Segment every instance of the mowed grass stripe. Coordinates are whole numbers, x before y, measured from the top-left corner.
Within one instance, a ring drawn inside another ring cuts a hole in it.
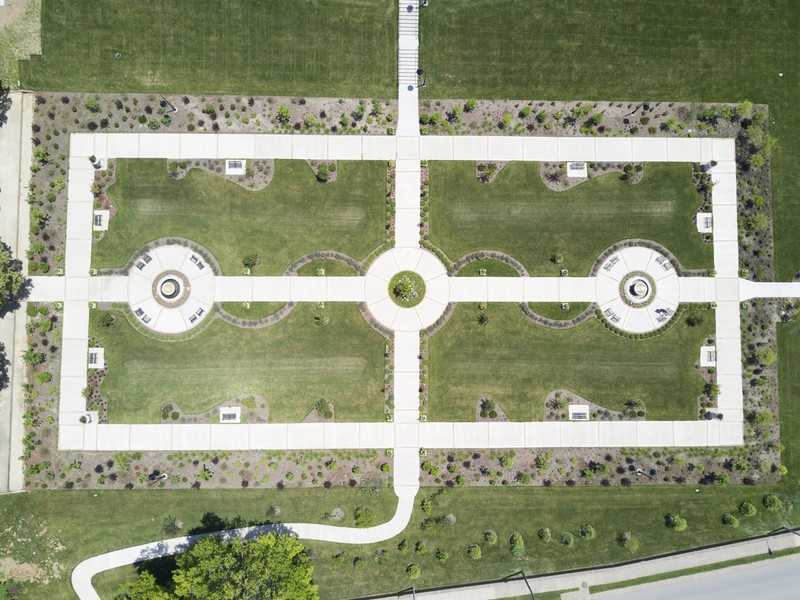
[[[507,165],[492,184],[480,183],[474,175],[474,162],[431,162],[430,167],[430,239],[453,259],[477,250],[498,250],[509,254],[524,264],[532,276],[556,276],[561,268],[569,269],[571,275],[586,275],[599,254],[616,242],[631,238],[651,239],[665,246],[674,253],[685,268],[709,268],[713,266],[713,247],[703,241],[694,224],[694,216],[702,200],[691,180],[691,166],[686,164],[646,164],[642,182],[632,185],[620,180],[618,174],[608,174],[561,192],[552,191],[542,182],[538,163],[514,163]],[[563,264],[555,265],[549,261],[554,252],[564,255]]]
[[[254,275],[279,275],[300,255],[319,250],[335,250],[361,259],[385,240],[385,162],[338,162],[337,181],[320,185],[306,161],[277,161],[272,182],[263,190],[251,191],[220,177],[195,168],[177,182],[169,176],[165,160],[118,160],[116,182],[107,192],[117,211],[103,239],[93,246],[93,265],[98,268],[123,266],[140,246],[160,237],[178,236],[188,238],[207,247],[219,262],[225,275],[240,275],[243,255],[258,254],[261,262],[254,271]]]
[[[483,396],[494,398],[512,421],[537,421],[543,418],[544,401],[548,393],[556,389],[565,388],[609,409],[623,410],[628,399],[642,399],[647,407],[647,418],[653,420],[692,420],[697,418],[697,398],[704,390],[704,381],[694,367],[704,340],[714,331],[713,311],[696,311],[702,322],[693,328],[685,324],[685,314],[674,328],[662,335],[646,341],[634,341],[615,336],[594,319],[569,330],[552,330],[530,323],[515,304],[490,303],[487,310],[491,320],[483,327],[477,323],[478,307],[474,304],[460,304],[448,324],[430,339],[430,418],[435,421],[472,421],[478,400]]]
[[[104,348],[109,369],[100,391],[109,402],[109,421],[113,423],[151,423],[159,421],[161,405],[167,402],[177,403],[185,413],[203,412],[240,395],[258,394],[267,400],[271,422],[300,422],[311,410],[316,399],[325,398],[334,404],[337,421],[381,421],[383,411],[383,380],[385,339],[366,323],[355,304],[330,303],[324,308],[331,324],[323,326],[314,323],[315,305],[302,302],[284,320],[266,329],[241,329],[217,320],[199,335],[187,341],[177,343],[156,341],[137,332],[121,317],[110,327],[101,327],[97,321],[99,313],[92,311],[91,333]]]
[[[800,204],[800,137],[796,133],[797,80],[792,74],[800,71],[800,13],[796,0],[742,1],[721,4],[712,0],[670,0],[662,3],[628,0],[600,3],[589,0],[532,0],[524,3],[511,0],[441,0],[421,14],[420,64],[425,67],[429,85],[423,92],[428,98],[498,98],[566,100],[734,102],[745,99],[769,105],[771,132],[780,140],[772,163],[778,279],[791,280],[800,267]]]
[[[42,55],[19,63],[23,88],[102,92],[225,93],[229,94],[363,97],[368,96],[387,98],[396,95],[397,41],[396,3],[389,0],[322,2],[310,0],[273,0],[269,2],[246,2],[242,0],[172,0],[165,2],[142,0],[132,3],[119,0],[54,0],[42,3]]]

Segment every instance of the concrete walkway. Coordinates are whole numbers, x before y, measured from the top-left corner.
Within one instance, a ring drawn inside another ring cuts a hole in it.
[[[30,135],[33,111],[33,97],[29,94],[11,92],[11,108],[6,115],[7,121],[0,128],[0,240],[11,248],[13,256],[23,261],[23,270],[27,274],[26,252],[29,246],[29,209],[26,198],[30,169],[32,147]],[[25,368],[19,357],[27,346],[25,326],[27,302],[22,302],[18,310],[7,314],[0,319],[0,343],[8,361],[7,384],[0,389],[0,493],[22,490],[24,485],[23,466],[22,460],[24,428],[23,422],[24,400],[21,386],[25,376]]]

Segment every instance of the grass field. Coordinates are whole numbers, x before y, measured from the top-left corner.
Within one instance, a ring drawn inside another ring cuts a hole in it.
[[[795,193],[800,185],[800,137],[796,135],[797,77],[800,60],[800,11],[795,0],[734,1],[721,4],[712,0],[673,0],[666,2],[641,2],[625,0],[610,2],[543,0],[522,3],[511,0],[439,0],[421,14],[420,64],[425,68],[428,84],[424,94],[430,98],[502,98],[556,100],[648,100],[714,102],[735,102],[745,98],[770,105],[772,133],[780,139],[773,163],[773,187],[776,211],[777,259],[779,278],[790,279],[800,267],[800,197]]]
[[[42,54],[20,64],[22,88],[40,90],[197,93],[353,97],[372,96],[386,98],[396,95],[397,45],[397,4],[389,0],[353,0],[334,2],[307,0],[273,0],[269,2],[246,2],[242,0],[210,0],[200,3],[190,0],[141,0],[132,4],[121,0],[47,0],[42,8]]]
[[[265,522],[267,506],[274,505],[282,508],[281,520],[324,522],[324,514],[339,506],[347,514],[341,525],[354,525],[353,511],[358,506],[369,506],[379,522],[389,520],[396,509],[396,497],[389,489],[368,497],[359,489],[331,489],[241,490],[138,490],[134,492],[93,490],[51,493],[11,494],[0,496],[0,518],[5,525],[0,533],[0,542],[3,557],[9,552],[20,564],[55,565],[56,569],[44,569],[38,576],[51,582],[26,586],[22,598],[60,600],[75,599],[69,580],[71,571],[78,562],[93,555],[133,544],[143,543],[165,537],[160,531],[165,516],[172,515],[184,522],[186,531],[200,527],[203,515],[210,513],[227,520],[239,516],[246,521]]]
[[[524,264],[532,276],[556,276],[564,267],[573,275],[586,275],[599,254],[611,245],[627,238],[640,237],[661,243],[674,253],[686,268],[709,268],[713,266],[713,248],[703,242],[694,225],[694,216],[702,200],[692,183],[690,166],[685,164],[646,164],[643,181],[634,185],[621,181],[617,174],[605,175],[563,192],[551,191],[541,180],[538,163],[516,163],[508,165],[491,184],[480,183],[474,175],[474,163],[458,162],[431,162],[430,167],[430,239],[454,260],[468,252],[491,249],[509,254]],[[563,264],[553,264],[549,259],[557,251],[564,256]]]
[[[164,160],[118,160],[116,183],[109,188],[108,195],[118,211],[104,238],[93,246],[93,266],[98,267],[122,267],[139,247],[157,238],[171,236],[186,237],[203,245],[213,253],[226,275],[241,275],[243,255],[258,254],[262,263],[253,270],[253,275],[279,275],[299,256],[316,250],[338,250],[360,260],[385,240],[385,164],[381,162],[340,162],[336,182],[320,185],[306,161],[277,161],[273,181],[263,191],[250,191],[219,177],[195,168],[182,180],[171,179]]]
[[[167,401],[176,403],[187,413],[202,412],[239,395],[258,394],[267,399],[271,422],[299,422],[310,412],[316,399],[325,398],[334,403],[337,421],[380,421],[383,417],[384,338],[368,326],[354,304],[329,303],[324,312],[331,320],[328,326],[317,326],[313,320],[315,305],[304,303],[297,306],[287,318],[270,327],[261,329],[241,329],[217,320],[199,335],[187,341],[175,343],[157,341],[139,334],[121,317],[112,327],[101,327],[97,321],[99,313],[93,312],[90,330],[104,348],[109,370],[100,390],[109,401],[109,421],[113,423],[159,423],[160,405]]]
[[[714,330],[713,311],[700,311],[701,324],[691,328],[682,321],[665,334],[647,341],[634,341],[615,336],[594,319],[570,330],[552,330],[533,324],[524,317],[516,305],[490,303],[487,311],[491,320],[485,327],[477,324],[478,305],[460,304],[445,327],[434,335],[429,342],[430,358],[430,419],[434,421],[473,421],[477,401],[484,395],[492,397],[512,421],[537,421],[543,418],[544,398],[553,389],[565,388],[609,409],[622,410],[627,399],[636,398],[644,400],[649,420],[692,420],[697,418],[697,398],[703,391],[704,381],[694,368],[702,343]]]
[[[719,520],[722,512],[733,511],[745,499],[760,508],[762,495],[775,490],[766,486],[721,487],[705,486],[696,494],[693,486],[643,486],[631,488],[494,488],[452,489],[445,499],[445,505],[432,510],[434,518],[451,512],[457,519],[455,526],[442,532],[422,531],[421,524],[428,515],[416,510],[410,524],[402,534],[386,542],[362,546],[345,546],[311,542],[307,545],[316,552],[314,577],[324,600],[338,600],[407,589],[413,583],[417,589],[502,577],[523,570],[530,576],[559,570],[612,563],[764,533],[781,525],[788,517],[787,513],[776,515],[760,510],[756,517],[744,520],[738,529],[724,527]],[[135,574],[133,567],[124,567],[97,578],[106,591],[115,590],[120,581]],[[664,526],[664,514],[674,511],[687,519],[690,528],[678,534]],[[641,543],[638,553],[632,554],[617,544],[616,536],[625,531],[633,531]],[[515,559],[509,551],[508,538],[515,531],[522,533],[526,546],[525,556]],[[420,564],[423,577],[412,583],[404,574],[404,568],[411,562]],[[598,536],[592,540],[581,540],[577,530],[584,523],[592,524]],[[475,562],[466,556],[466,547],[477,542],[482,548],[483,559]],[[547,545],[537,540],[537,530],[549,526],[555,539]],[[570,531],[576,538],[574,546],[567,548],[557,541],[563,531]],[[495,530],[500,540],[492,547],[482,540],[484,530]],[[386,565],[377,565],[372,558],[375,550],[387,550]],[[343,549],[347,551],[347,562],[341,566],[332,561],[332,555]],[[416,542],[426,539],[429,551],[421,555],[414,552]],[[449,553],[446,564],[440,564],[434,555],[438,547]],[[365,559],[364,569],[355,570],[351,561],[359,556]],[[405,539],[411,547],[404,556],[396,548]],[[422,487],[418,499],[430,497],[434,490]]]

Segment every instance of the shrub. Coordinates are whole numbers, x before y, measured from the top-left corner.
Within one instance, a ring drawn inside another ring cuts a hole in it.
[[[104,311],[100,316],[99,321],[100,325],[104,327],[110,327],[114,322],[114,318],[112,314],[108,311]]]
[[[248,254],[243,257],[242,260],[243,265],[245,268],[252,269],[260,263],[260,258],[258,254]]]
[[[755,356],[758,361],[764,366],[768,367],[774,364],[777,360],[777,355],[773,349],[769,347],[762,347],[755,351]]]
[[[355,520],[356,526],[361,528],[370,527],[374,524],[374,515],[369,508],[363,507],[357,507],[355,510]]]
[[[580,526],[579,532],[580,536],[585,539],[592,539],[596,537],[596,530],[589,524],[584,524]]]
[[[327,163],[322,163],[318,164],[316,175],[316,179],[321,183],[326,183],[330,179],[330,175]]]
[[[482,552],[480,547],[476,544],[471,544],[467,549],[467,555],[473,560],[480,560],[482,557]]]
[[[733,515],[729,513],[724,513],[721,519],[723,524],[730,527],[735,528],[739,528],[739,519]]]
[[[676,514],[668,513],[665,517],[665,525],[679,532],[685,531],[688,527],[686,519]]]
[[[768,494],[763,497],[762,502],[767,511],[771,512],[775,512],[779,511],[783,509],[783,504],[781,500],[774,494]]]
[[[563,532],[560,537],[560,543],[565,546],[570,547],[574,544],[574,537],[572,533],[568,532]]]
[[[630,532],[623,532],[618,536],[617,540],[620,545],[627,550],[632,553],[636,552],[639,548],[639,543],[638,539]]]
[[[531,477],[529,473],[518,472],[515,477],[515,481],[521,484],[525,485],[529,485],[531,482]]]
[[[519,557],[523,555],[525,547],[524,540],[521,534],[515,532],[509,539],[511,553],[516,557]]]
[[[747,501],[745,501],[740,504],[738,509],[740,514],[747,517],[755,516],[757,514],[757,510],[755,506]]]
[[[473,99],[468,99],[465,103],[464,107],[467,112],[469,112],[474,111],[477,107],[477,101]]]
[[[407,540],[403,539],[398,545],[397,548],[401,555],[405,555],[408,551],[408,544]]]
[[[488,530],[484,532],[484,540],[490,545],[497,545],[498,537],[496,532],[492,530]]]
[[[552,534],[550,529],[546,527],[538,530],[538,536],[539,540],[545,543],[549,543],[552,539]]]
[[[499,462],[502,467],[507,469],[512,467],[513,463],[513,457],[509,455],[504,455],[500,457]]]
[[[96,113],[100,111],[100,107],[97,99],[93,98],[88,98],[85,102],[85,108],[91,112]]]
[[[278,121],[284,124],[288,123],[290,119],[290,113],[289,108],[285,105],[280,105],[278,111]]]
[[[415,563],[411,563],[406,567],[405,571],[408,577],[413,580],[418,579],[421,575],[421,570],[420,565]]]

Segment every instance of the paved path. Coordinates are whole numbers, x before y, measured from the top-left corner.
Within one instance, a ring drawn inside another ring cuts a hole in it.
[[[528,583],[521,579],[441,590],[415,593],[417,598],[432,600],[489,600],[530,595],[528,584],[535,594],[563,590],[585,589],[600,585],[617,583],[648,576],[661,574],[748,557],[759,556],[768,557],[769,552],[800,547],[800,536],[793,533],[784,533],[778,535],[756,540],[746,541],[716,548],[704,549],[663,558],[645,559],[631,564],[582,571],[575,573],[547,575],[528,578]],[[766,565],[781,565],[784,570],[797,569],[798,556],[771,559]],[[383,596],[374,600],[408,600],[411,594],[404,593]],[[702,595],[675,594],[663,598],[707,598]],[[750,566],[739,566],[723,570],[727,573],[742,571],[749,572]],[[615,592],[591,595],[599,597],[628,597]],[[643,595],[634,597],[648,600],[657,596]],[[706,574],[692,577],[704,578],[710,575]],[[757,594],[750,597],[761,598],[765,596]],[[781,598],[794,597],[790,595]]]
[[[612,598],[620,600],[672,600],[676,598],[701,598],[705,600],[750,600],[754,598],[761,600],[783,600],[797,596],[798,577],[797,573],[800,566],[800,556],[794,555],[746,565],[736,566],[705,573],[699,574],[597,594],[592,594],[592,598]]]
[[[11,108],[6,115],[8,121],[0,127],[0,240],[11,248],[13,255],[26,263],[25,256],[29,243],[28,233],[29,223],[28,205],[25,200],[32,149],[30,136],[33,108],[33,99],[31,95],[18,92],[11,92]],[[0,391],[0,493],[22,490],[24,485],[22,454],[24,400],[21,385],[24,381],[25,369],[19,357],[27,345],[25,328],[27,303],[23,302],[18,310],[5,315],[0,321],[0,342],[8,361],[8,383]]]

